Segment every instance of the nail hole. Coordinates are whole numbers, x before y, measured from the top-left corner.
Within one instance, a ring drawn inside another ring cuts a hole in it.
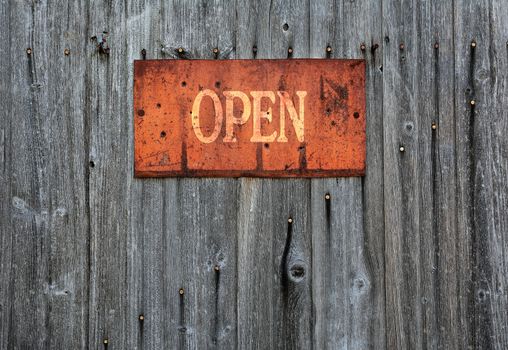
[[[265,148],[269,148],[269,144],[267,143],[265,143],[264,146]]]
[[[289,25],[286,23],[284,23],[283,26],[283,30],[286,31],[289,29]]]
[[[354,114],[353,115],[355,119],[358,119],[360,116],[359,112],[354,112]]]
[[[160,136],[161,138],[165,138],[166,136],[166,132],[165,131],[161,131]]]
[[[184,81],[182,81],[181,84],[182,87],[184,87],[188,84]]]
[[[335,121],[331,121],[331,125],[334,126],[336,125],[336,122]]]
[[[90,161],[89,164],[89,166],[93,168],[95,165],[93,161]]]
[[[221,83],[222,82],[219,81],[215,82],[215,86],[216,88],[220,88],[221,87]]]
[[[139,109],[137,113],[138,113],[138,116],[143,117],[145,115],[145,111],[143,109]]]
[[[157,103],[156,106],[159,110],[161,108],[161,104],[159,103]]]

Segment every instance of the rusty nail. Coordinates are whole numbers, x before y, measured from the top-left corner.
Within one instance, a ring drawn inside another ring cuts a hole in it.
[[[31,48],[27,48],[26,51],[27,55],[31,55],[32,51],[32,49]]]
[[[365,51],[366,47],[366,46],[363,42],[360,46],[361,51]]]
[[[294,220],[290,217],[289,219],[288,217],[288,223],[292,223],[293,221]]]
[[[140,321],[144,321],[144,315],[139,315],[139,319]]]
[[[66,48],[64,49],[64,53],[66,56],[70,55],[70,49]]]
[[[400,146],[399,149],[400,152],[404,152],[405,150],[404,146]]]
[[[432,122],[431,128],[434,130],[438,129],[437,128],[437,124],[434,122]]]
[[[405,46],[404,43],[401,43],[399,46],[400,50],[404,50]]]
[[[288,53],[291,54],[293,53],[293,51],[292,47],[289,47],[288,49]]]
[[[104,339],[103,342],[103,344],[107,345],[109,343],[108,339]]]
[[[437,49],[439,48],[439,43],[436,42],[434,45],[434,48]]]
[[[330,53],[332,50],[331,46],[327,46],[326,48],[326,52]]]
[[[325,197],[326,200],[329,200],[330,198],[330,194],[326,194]]]
[[[474,48],[476,47],[477,43],[473,40],[471,43],[471,47]]]
[[[475,100],[471,100],[470,103],[471,106],[475,106],[476,103]]]
[[[182,295],[184,295],[184,289],[182,288],[179,289],[179,294]]]
[[[214,268],[215,271],[218,272],[220,271],[220,267],[217,265],[215,265]]]
[[[180,54],[184,52],[184,49],[181,47],[177,49],[178,53],[180,53]]]

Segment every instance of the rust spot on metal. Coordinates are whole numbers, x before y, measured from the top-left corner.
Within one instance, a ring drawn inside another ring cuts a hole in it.
[[[134,90],[135,175],[139,177],[217,177],[316,177],[361,176],[365,171],[365,60],[317,59],[295,59],[291,60],[141,60],[135,61]]]

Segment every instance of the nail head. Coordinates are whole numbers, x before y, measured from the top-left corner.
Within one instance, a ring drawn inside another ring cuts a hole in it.
[[[64,49],[64,53],[66,56],[70,55],[70,49],[66,48]]]
[[[212,50],[214,54],[216,54],[220,51],[219,50],[218,48],[213,48],[213,50]]]
[[[27,55],[31,55],[32,51],[32,49],[31,48],[27,48],[26,51]]]
[[[435,130],[437,129],[437,125],[434,121],[431,126],[432,129]]]
[[[293,50],[290,46],[288,49],[288,53],[291,53],[289,54],[293,53]]]
[[[471,47],[474,48],[476,47],[477,43],[474,41],[471,42]]]
[[[185,50],[181,47],[179,48],[178,49],[178,53],[183,53],[184,51]]]
[[[288,223],[292,223],[293,221],[293,219],[292,218],[288,218]]]
[[[326,200],[329,200],[330,199],[330,195],[328,194],[326,194],[325,197]]]
[[[327,46],[326,50],[329,54],[332,50],[331,46]]]
[[[139,320],[142,321],[144,320],[144,315],[139,315]]]
[[[475,100],[471,100],[470,102],[471,106],[474,106],[476,104]]]
[[[363,42],[360,46],[361,51],[365,51],[366,47],[366,46]]]
[[[404,152],[405,150],[404,146],[400,146],[399,149],[400,152]]]
[[[182,295],[184,294],[184,289],[182,288],[179,289],[179,294]]]
[[[220,271],[220,268],[217,264],[216,266],[215,264],[214,269],[216,272]]]
[[[399,46],[400,50],[404,50],[405,46],[404,43],[401,43]]]
[[[104,342],[102,343],[107,345],[109,343],[108,339],[104,339],[103,341]]]

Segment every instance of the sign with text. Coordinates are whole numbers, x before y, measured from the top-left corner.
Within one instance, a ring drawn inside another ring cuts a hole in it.
[[[360,176],[365,172],[365,66],[364,60],[318,59],[257,60],[146,60],[134,62],[134,103],[135,175],[139,177],[179,176],[184,177],[238,177],[242,176],[261,177],[315,177]]]

